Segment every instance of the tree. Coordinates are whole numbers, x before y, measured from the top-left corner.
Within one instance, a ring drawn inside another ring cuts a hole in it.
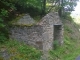
[[[77,5],[77,1],[79,0],[62,0],[61,6],[62,12],[62,16],[63,14],[64,16],[65,12],[69,12],[69,13],[75,9],[73,8]]]
[[[42,13],[45,14],[46,10],[46,0],[43,0],[43,4]]]
[[[59,12],[60,17],[61,16],[65,14],[65,12],[68,12],[69,13],[75,9],[73,8],[77,5],[77,1],[79,0],[47,0],[47,3],[51,4],[50,5],[48,10],[51,11],[53,9],[55,11]]]

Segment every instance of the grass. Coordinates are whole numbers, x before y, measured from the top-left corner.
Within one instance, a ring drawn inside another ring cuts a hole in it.
[[[66,32],[67,31],[69,33],[73,33],[73,30],[68,26],[64,26]]]
[[[80,42],[78,39],[74,39],[73,36],[72,38],[70,34],[75,34],[73,35],[77,34],[75,33],[76,32],[75,28],[76,30],[76,26],[77,28],[80,27],[79,25],[75,24],[74,23],[71,27],[74,25],[73,29],[72,27],[71,29],[69,25],[71,24],[67,23],[68,25],[65,24],[64,27],[64,42],[63,46],[59,47],[58,45],[57,48],[55,50],[51,50],[50,53],[50,58],[49,56],[50,60],[75,60],[78,55],[79,57],[80,53]],[[42,55],[40,51],[33,47],[26,45],[22,43],[17,42],[19,41],[12,40],[8,40],[10,41],[3,43],[5,44],[0,44],[0,52],[4,50],[7,50],[10,55],[11,53],[10,60],[40,60],[41,56]],[[3,60],[3,58],[0,54],[0,60]],[[36,21],[37,19],[37,21],[40,19],[35,18]],[[72,24],[72,20],[70,20],[71,22]],[[56,44],[57,44],[56,40],[55,43]],[[75,31],[74,33],[74,29]]]
[[[50,52],[51,56],[50,57],[51,59],[49,60],[75,60],[76,57],[80,55],[80,45],[79,47],[80,44],[78,42],[76,41],[70,40],[69,36],[67,39],[65,36],[64,41],[64,45],[61,47],[57,47],[57,49],[55,50],[51,50]],[[77,45],[77,42],[79,44],[79,45]]]
[[[80,41],[78,39],[74,39],[76,36],[74,37],[73,38],[71,37],[74,34],[75,36],[76,32],[75,29],[78,29],[79,25],[76,25],[76,26],[74,24],[72,25],[73,28],[71,28],[68,26],[66,24],[64,25],[64,43],[63,46],[60,47],[57,47],[57,49],[53,50],[50,51],[50,60],[75,60],[78,56],[80,56]],[[69,23],[67,23],[68,25],[71,25]],[[77,34],[78,37],[78,34]],[[76,28],[77,27],[77,28]],[[75,32],[74,31],[75,31]],[[79,33],[79,32],[78,32]]]
[[[0,44],[0,52],[4,50],[6,50],[7,51],[10,56],[11,54],[10,59],[11,60],[39,60],[41,56],[41,52],[35,48],[32,47],[19,42],[14,40],[10,40],[7,42],[4,43],[6,44]],[[0,56],[0,60],[2,60],[2,58],[4,57]]]

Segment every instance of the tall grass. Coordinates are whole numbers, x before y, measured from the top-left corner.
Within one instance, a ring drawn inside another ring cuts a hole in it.
[[[14,40],[10,40],[7,42],[4,43],[6,44],[0,44],[0,53],[2,48],[3,50],[3,48],[6,49],[6,50],[10,56],[10,60],[40,60],[41,56],[41,52],[35,48],[31,46],[29,46],[27,45]],[[3,58],[3,57],[2,56],[2,58]]]

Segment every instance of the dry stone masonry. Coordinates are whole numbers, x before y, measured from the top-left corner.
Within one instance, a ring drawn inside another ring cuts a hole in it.
[[[59,17],[57,12],[53,12],[49,13],[45,16],[43,17],[39,23],[35,24],[35,21],[27,14],[25,15],[19,20],[15,23],[14,22],[13,27],[10,28],[10,38],[13,39],[17,40],[22,42],[22,41],[27,44],[31,45],[43,51],[43,53],[42,60],[48,60],[48,51],[52,49],[54,49],[54,41],[57,41],[58,43],[58,45],[62,45],[63,43],[63,27],[62,22]],[[34,24],[31,26],[27,26],[30,24]]]

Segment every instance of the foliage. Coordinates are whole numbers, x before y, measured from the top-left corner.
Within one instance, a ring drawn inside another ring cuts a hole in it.
[[[6,33],[7,35],[7,31],[6,24],[4,22],[4,17],[7,17],[8,15],[8,11],[4,9],[1,9],[0,18],[0,43],[5,42],[3,41],[7,40],[7,39],[6,35],[7,37]]]
[[[1,2],[8,7],[8,11],[10,9],[15,10],[21,12],[21,13],[26,12],[33,16],[35,15],[35,16],[39,15],[43,15],[47,12],[52,10],[53,9],[55,11],[59,11],[59,14],[65,14],[65,12],[69,12],[73,11],[75,6],[76,6],[76,2],[79,0],[74,1],[76,0],[70,0],[72,1],[66,0],[23,0],[25,1],[21,0],[6,0],[8,1],[5,0],[1,1]],[[3,8],[5,8],[4,6]],[[48,4],[48,5],[47,6],[47,4]]]
[[[65,30],[69,33],[73,33],[73,30],[71,29],[69,28],[71,27],[65,26],[64,25]]]
[[[6,41],[4,45],[1,44],[0,47],[0,53],[1,51],[1,50],[4,46],[4,49],[7,49],[5,50],[9,53],[10,57],[9,55],[10,59],[11,60],[17,60],[15,59],[20,60],[39,60],[40,59],[42,54],[41,53],[40,51],[33,47],[25,44],[23,43],[21,43],[15,40],[9,40],[7,43]]]
[[[53,44],[53,48],[56,50],[59,46],[59,44],[58,40],[54,40]]]
[[[7,38],[6,38],[8,34],[7,31],[7,25],[9,25],[5,22],[9,20],[5,18],[7,17],[8,19],[9,17],[8,13],[9,14],[12,15],[13,18],[13,16],[12,12],[15,13],[19,12],[20,13],[28,13],[33,16],[43,15],[46,10],[47,12],[53,10],[51,11],[55,11],[59,12],[59,14],[63,16],[63,18],[71,19],[70,18],[70,13],[73,9],[74,11],[74,8],[76,5],[77,0],[63,0],[65,1],[61,0],[4,0],[0,1],[0,43],[1,43],[7,40]],[[78,45],[76,48],[75,44],[76,46],[76,40],[75,42],[71,39],[72,38],[68,36],[68,33],[73,33],[73,31],[67,26],[63,27],[65,28],[66,32],[64,39],[64,45],[62,47],[58,47],[58,43],[56,40],[54,43],[55,46],[53,46],[57,49],[50,51],[51,56],[50,57],[51,60],[74,60],[77,55],[79,55],[80,51],[80,47]],[[8,51],[9,54],[13,54],[15,56],[11,56],[10,59],[13,60],[39,60],[41,56],[41,52],[34,48],[30,46],[26,46],[25,44],[19,43],[15,41],[7,41],[9,42],[5,42],[7,43],[3,45],[7,46],[5,47]],[[0,44],[0,50],[1,48],[2,44],[1,46]],[[77,54],[76,52],[77,50]]]
[[[76,48],[76,45],[77,41],[75,40],[74,42],[68,35],[67,33],[65,37],[64,35],[64,45],[61,47],[56,48],[58,49],[52,50],[50,52],[50,60],[73,60],[79,55],[80,51],[80,49],[79,51],[80,47],[78,45]],[[77,51],[77,52],[76,53],[76,51]]]
[[[62,47],[59,47],[56,49],[55,50],[52,50],[50,51],[50,60],[73,60],[76,59],[77,56],[79,56],[80,54],[79,53],[80,53],[80,50],[79,49],[80,49],[80,47],[78,45],[76,45],[77,44],[77,41],[76,40],[73,40],[69,36],[67,36],[68,34],[66,34],[66,36],[64,36],[64,45]],[[79,41],[78,42],[79,42]],[[79,43],[78,43],[79,44]]]
[[[6,38],[4,33],[0,32],[0,43],[2,43],[6,41],[8,39]]]
[[[23,0],[9,0],[10,3],[14,4],[15,7],[16,7],[16,11],[19,11],[19,12],[24,13],[26,12],[26,13],[29,13],[29,14],[34,16],[34,15],[37,15],[37,14],[40,15],[42,11],[41,11],[42,8],[41,5],[42,5],[41,0],[25,0],[23,1]],[[35,14],[33,15],[33,14]]]
[[[10,18],[9,15],[11,12],[12,11],[16,9],[13,3],[9,2],[9,0],[5,1],[7,0],[4,0],[0,1],[0,43],[2,43],[6,41],[8,37],[8,23],[6,22],[10,21],[6,18]],[[10,12],[10,10],[11,10],[11,11]]]
[[[47,4],[50,5],[48,7],[48,11],[56,11],[60,14],[58,15],[63,17],[65,13],[67,15],[66,13],[69,12],[73,11],[75,6],[77,5],[77,1],[79,0],[47,0]]]
[[[63,21],[64,25],[64,42],[63,46],[59,47],[56,49],[50,51],[50,60],[75,60],[80,54],[80,40],[78,39],[79,35],[78,33],[80,32],[76,29],[79,29],[80,25],[79,26],[75,23],[73,22],[75,21],[70,21],[71,17],[69,20],[63,20],[64,22]],[[71,23],[72,23],[72,24],[71,25]],[[76,26],[75,27],[75,25],[76,25]],[[77,32],[76,33],[76,31],[77,31]],[[76,34],[76,35],[75,36],[75,34]],[[73,35],[74,35],[74,36],[73,37]]]

